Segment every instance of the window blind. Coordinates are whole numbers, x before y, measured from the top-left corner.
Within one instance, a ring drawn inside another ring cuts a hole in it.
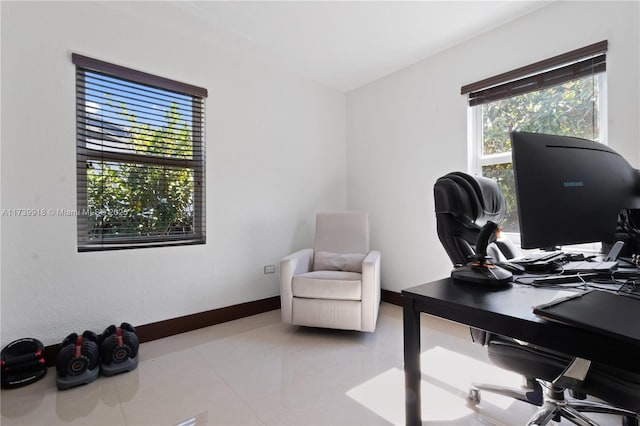
[[[201,88],[79,55],[73,53],[72,61],[76,66],[76,81],[77,216],[78,251],[85,251],[205,243],[206,239],[204,120],[206,89]]]
[[[470,106],[477,105],[511,97],[561,84],[574,79],[606,71],[606,52],[609,45],[606,40],[510,71],[466,85],[461,88],[461,94],[468,94],[468,101]]]

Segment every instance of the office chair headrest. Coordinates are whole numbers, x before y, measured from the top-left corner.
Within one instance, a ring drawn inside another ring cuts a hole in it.
[[[471,175],[461,172],[452,172],[438,179],[434,187],[436,213],[449,214],[453,216],[464,225],[474,225],[481,227],[489,221],[500,224],[504,218],[506,209],[504,197],[498,185],[494,180],[484,177]]]

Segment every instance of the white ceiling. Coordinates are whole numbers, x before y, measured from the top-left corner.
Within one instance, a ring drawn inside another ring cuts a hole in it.
[[[166,1],[160,4],[170,7],[172,16],[185,23],[184,30],[252,58],[304,76],[328,86],[345,92],[359,87],[546,5],[549,1],[532,0],[504,1],[390,1]],[[113,2],[122,6],[133,2]]]

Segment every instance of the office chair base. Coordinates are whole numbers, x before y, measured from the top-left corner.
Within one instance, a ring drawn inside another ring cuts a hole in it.
[[[582,414],[574,408],[565,404],[560,405],[555,401],[550,400],[545,402],[539,410],[531,417],[527,423],[527,426],[542,426],[547,424],[552,420],[558,421],[559,417],[563,417],[575,424],[581,426],[599,426],[595,422]]]
[[[582,426],[598,426],[598,423],[582,414],[584,412],[610,414],[622,416],[622,426],[637,425],[637,419],[636,414],[631,411],[611,406],[604,403],[589,401],[570,401],[547,399],[542,406],[530,419],[526,426],[541,426],[546,425],[549,421],[554,420],[558,421],[560,417],[564,418],[577,425]]]
[[[639,415],[631,411],[600,402],[577,399],[566,400],[564,396],[564,389],[545,383],[546,393],[542,391],[543,386],[537,381],[527,381],[527,386],[519,389],[483,384],[472,384],[469,393],[469,401],[473,404],[478,404],[481,400],[480,391],[482,390],[505,396],[542,407],[528,420],[527,426],[543,426],[553,420],[557,422],[564,418],[579,426],[599,426],[596,422],[583,415],[582,412],[609,414],[622,416],[622,426],[638,426]]]
[[[473,383],[470,388],[468,396],[469,401],[474,404],[478,404],[481,400],[480,393],[482,390],[501,395],[535,405],[540,406],[543,404],[543,395],[542,386],[536,381],[527,380],[520,389],[498,386],[487,384],[481,384]]]

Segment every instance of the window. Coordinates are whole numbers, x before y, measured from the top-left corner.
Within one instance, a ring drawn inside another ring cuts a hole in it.
[[[469,168],[472,173],[496,179],[505,196],[508,211],[501,227],[508,233],[519,233],[519,227],[511,153],[510,132],[515,130],[574,136],[606,143],[606,57],[607,41],[598,43],[462,87],[461,94],[469,94]],[[539,170],[544,174],[544,164]]]
[[[77,225],[78,251],[101,250],[205,243],[205,163],[204,140],[204,99],[208,92],[204,89],[74,54],[71,61],[76,65],[77,180]]]

